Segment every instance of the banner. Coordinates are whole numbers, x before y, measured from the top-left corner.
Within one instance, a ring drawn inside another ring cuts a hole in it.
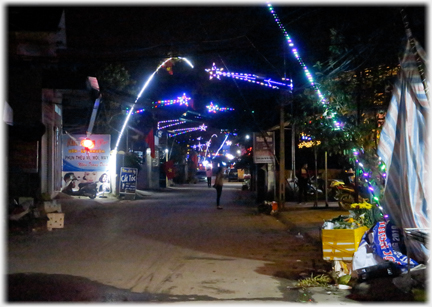
[[[145,140],[148,146],[151,150],[151,156],[154,160],[155,156],[155,147],[154,138],[153,127],[149,132],[147,136],[146,135]]]
[[[401,234],[399,229],[390,222],[387,223],[382,221],[377,223],[373,228],[373,239],[374,253],[383,259],[394,263],[402,269],[408,269],[408,259],[406,255],[402,254],[400,250],[401,238]],[[418,265],[418,264],[414,259],[410,259],[410,266],[414,267]]]
[[[63,134],[62,139],[63,167],[63,171],[67,172],[74,171],[104,171],[109,167],[110,147],[111,140],[110,139],[110,135],[92,135],[88,138],[94,143],[94,147],[87,152],[81,144],[82,140],[86,139],[86,134],[72,135],[73,139],[68,134]]]
[[[94,134],[89,137],[94,146],[87,151],[80,142],[87,138],[85,134],[74,135],[70,136],[65,133],[62,137],[62,155],[63,161],[62,176],[63,180],[62,185],[62,190],[70,184],[71,178],[76,178],[72,190],[77,192],[79,183],[98,183],[98,192],[110,192],[109,170],[110,146],[111,140],[109,135],[100,135]]]
[[[164,163],[164,171],[168,179],[172,179],[176,176],[175,175],[174,161],[170,160]]]

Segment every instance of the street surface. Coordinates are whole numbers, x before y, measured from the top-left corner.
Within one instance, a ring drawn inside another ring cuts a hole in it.
[[[10,234],[7,241],[8,301],[137,301],[177,302],[208,301],[284,301],[295,302],[298,298],[298,291],[290,288],[299,280],[299,274],[315,275],[330,270],[329,263],[322,260],[320,245],[313,242],[293,231],[273,216],[259,213],[251,192],[241,190],[241,182],[225,183],[221,200],[222,210],[216,210],[216,191],[204,183],[176,186],[161,192],[152,193],[135,200],[73,198],[69,197],[58,200],[65,215],[64,229],[38,230],[28,235]]]

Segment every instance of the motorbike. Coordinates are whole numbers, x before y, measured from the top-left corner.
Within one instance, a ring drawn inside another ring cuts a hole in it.
[[[70,182],[62,191],[63,193],[74,196],[86,196],[92,199],[96,198],[98,192],[97,189],[97,183],[90,182],[80,183],[78,185],[78,191],[74,191],[73,188],[75,188],[76,183],[74,182],[77,181],[76,177],[73,177]]]
[[[331,181],[328,189],[328,196],[330,200],[334,200],[338,201],[342,193],[343,188],[345,187],[345,183],[341,180],[337,179],[335,179]]]
[[[315,192],[317,192],[319,196],[323,194],[323,190],[318,187],[315,186],[315,180],[313,176],[308,181],[306,190],[308,195],[315,195]],[[291,191],[291,193],[293,193],[297,194],[299,190],[298,178],[296,177],[295,176],[294,180],[288,180],[287,178],[287,186]]]
[[[311,195],[315,195],[315,191],[316,192],[320,195],[324,194],[323,193],[323,190],[319,187],[321,187],[321,181],[322,181],[318,176],[316,181],[315,176],[311,176],[307,184],[307,194]],[[316,186],[316,182],[318,186]]]
[[[355,200],[355,189],[353,185],[342,185],[344,186],[339,186],[339,190],[338,203],[339,207],[345,210],[349,210],[351,208],[351,204],[353,204]],[[369,201],[368,197],[368,193],[366,188],[359,186],[358,189],[359,190],[358,197],[358,201],[361,203],[365,201]]]

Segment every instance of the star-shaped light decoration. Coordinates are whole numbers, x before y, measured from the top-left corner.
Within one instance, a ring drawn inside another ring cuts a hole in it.
[[[215,67],[217,66],[215,64],[214,62],[211,69],[205,69],[209,74],[209,78],[210,80],[214,78],[212,77],[216,77],[219,81],[220,79],[220,72],[223,71],[223,68],[220,69]]]
[[[152,102],[152,108],[156,108],[160,107],[167,106],[175,104],[179,104],[181,106],[183,105],[188,107],[189,106],[189,102],[191,99],[191,97],[187,97],[185,93],[180,97],[177,97],[177,99],[164,100],[160,100],[155,102]]]
[[[206,107],[210,113],[215,113],[219,111],[223,112],[226,111],[233,111],[234,109],[235,108],[219,107],[218,105],[214,105],[213,102],[210,102],[210,105],[207,105]]]

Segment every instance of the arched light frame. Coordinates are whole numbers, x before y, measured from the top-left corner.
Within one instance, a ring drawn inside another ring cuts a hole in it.
[[[130,110],[126,118],[121,130],[115,146],[114,151],[117,152],[117,149],[121,140],[122,136],[130,118],[133,113],[133,110],[138,100],[144,92],[147,87],[154,76],[159,70],[162,67],[168,62],[174,58],[170,57],[162,62],[150,76],[147,80],[143,86]],[[195,68],[194,67],[191,62],[187,59],[183,57],[178,57],[174,59],[184,60],[191,68]]]

